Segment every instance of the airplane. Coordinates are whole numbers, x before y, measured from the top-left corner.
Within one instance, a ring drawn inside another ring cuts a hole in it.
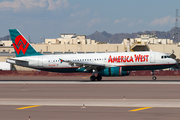
[[[151,51],[133,52],[125,52],[103,53],[97,53],[75,54],[64,54],[48,55],[44,55],[36,51],[27,40],[20,32],[18,29],[9,29],[10,34],[13,45],[15,51],[16,57],[14,58],[7,59],[7,61],[6,62],[17,65],[21,66],[40,70],[45,71],[65,73],[83,72],[92,73],[92,75],[90,78],[91,81],[100,81],[102,80],[102,76],[126,76],[130,75],[130,71],[143,70],[151,70],[153,75],[152,79],[156,81],[156,77],[154,74],[154,70],[161,69],[169,68],[174,66],[178,63],[173,59],[168,56],[168,55],[164,53]]]

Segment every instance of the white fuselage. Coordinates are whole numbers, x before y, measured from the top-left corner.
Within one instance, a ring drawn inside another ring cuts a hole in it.
[[[7,60],[7,62],[18,65],[37,69],[49,71],[59,72],[79,72],[77,69],[80,67],[75,65],[77,64],[70,64],[61,60],[76,62],[81,62],[85,64],[87,63],[92,64],[103,64],[107,66],[118,66],[124,68],[122,69],[127,71],[136,70],[149,70],[162,69],[170,67],[176,65],[176,61],[165,54],[164,53],[156,52],[118,52],[114,53],[99,53],[79,54],[68,54],[48,55],[31,56],[25,57],[17,57],[10,60]],[[70,70],[72,67],[73,69],[74,70]]]

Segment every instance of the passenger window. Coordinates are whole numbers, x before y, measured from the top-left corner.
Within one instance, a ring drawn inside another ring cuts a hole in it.
[[[160,57],[163,59],[163,56]]]
[[[165,56],[164,56],[165,58],[167,57]]]

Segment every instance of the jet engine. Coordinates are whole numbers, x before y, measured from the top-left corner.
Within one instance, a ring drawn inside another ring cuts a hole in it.
[[[130,75],[130,71],[124,71],[123,72],[122,67],[107,67],[103,69],[104,70],[99,71],[99,75],[104,76],[126,76]]]

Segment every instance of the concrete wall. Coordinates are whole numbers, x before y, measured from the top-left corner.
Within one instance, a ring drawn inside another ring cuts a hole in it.
[[[0,62],[6,62],[7,59],[12,58],[14,57],[12,56],[0,56]]]
[[[33,44],[32,46],[39,52],[53,52],[51,53],[58,52],[74,52],[72,53],[79,52],[123,52],[124,50],[124,45],[122,44],[63,44],[65,45],[59,44]]]
[[[123,52],[124,50],[124,44],[83,44],[85,45],[79,44],[63,44],[65,45],[59,44],[32,44],[33,47],[39,52],[53,52],[51,53],[58,52],[74,52],[72,53],[79,52]],[[150,49],[150,50],[155,51],[166,53],[172,53],[172,50],[174,50],[175,54],[179,56],[177,57],[180,57],[180,45],[178,44],[150,44],[148,45]],[[0,55],[1,57],[1,53],[4,52],[9,53],[14,52],[14,48],[11,46],[8,47],[0,46]]]
[[[14,52],[14,48],[11,46],[7,46],[3,47],[5,46],[0,46],[0,52],[11,52],[9,53]]]

